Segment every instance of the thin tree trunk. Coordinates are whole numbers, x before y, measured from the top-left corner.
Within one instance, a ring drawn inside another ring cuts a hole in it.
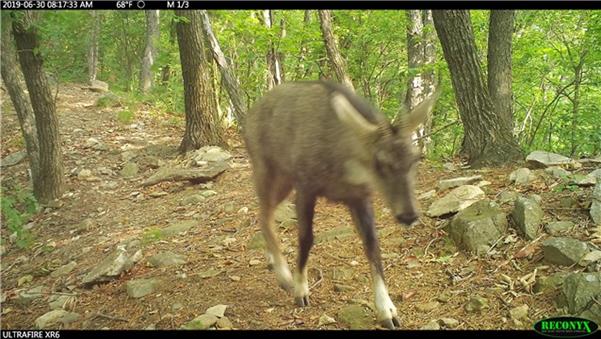
[[[510,128],[495,110],[487,90],[477,52],[469,12],[465,10],[434,10],[433,15],[434,24],[441,43],[445,58],[449,66],[456,98],[465,133],[462,146],[462,153],[468,157],[470,164],[474,167],[501,165],[521,159],[523,155],[511,132]]]
[[[295,80],[306,78],[310,70],[310,65],[306,65],[306,57],[308,50],[306,44],[307,44],[307,40],[303,38],[300,44],[298,62],[294,74]],[[311,21],[311,10],[305,10],[304,15],[303,26],[303,30],[310,25]]]
[[[140,89],[142,93],[147,93],[153,85],[153,78],[152,67],[158,54],[157,48],[159,43],[160,32],[159,19],[159,10],[145,10],[146,18],[146,44],[142,61],[140,76]]]
[[[19,71],[19,66],[14,46],[14,39],[12,35],[10,19],[9,15],[2,15],[3,24],[1,28],[2,32],[2,39],[1,43],[2,53],[0,53],[1,61],[1,75],[15,109],[25,143],[26,149],[28,155],[32,181],[33,191],[40,192],[39,171],[39,147],[35,117],[29,100],[22,86]]]
[[[515,10],[491,10],[490,15],[488,47],[488,89],[494,108],[513,133],[514,126],[513,115],[512,68],[512,39],[514,24]]]
[[[208,145],[214,145],[225,146],[221,124],[214,119],[217,111],[210,75],[210,60],[208,60],[203,40],[201,11],[176,10],[176,15],[187,18],[187,22],[177,22],[177,34],[184,87],[185,99],[186,129],[179,150],[183,153]]]
[[[230,99],[233,106],[235,118],[238,122],[238,126],[242,126],[246,104],[245,104],[244,99],[241,94],[240,87],[238,80],[232,72],[226,59],[212,30],[210,19],[206,10],[200,10],[203,26],[203,28],[209,42],[211,49],[213,58],[217,64],[221,73],[224,84]]]
[[[34,186],[34,194],[40,203],[44,204],[60,197],[64,189],[64,172],[62,159],[59,129],[55,105],[46,75],[43,69],[43,59],[40,53],[39,39],[35,22],[37,15],[31,11],[25,11],[19,19],[13,22],[13,31],[18,51],[18,57],[28,90],[35,118],[39,145],[39,185]]]
[[[578,148],[577,132],[578,126],[578,121],[580,102],[580,91],[582,80],[582,70],[584,62],[584,56],[582,56],[579,63],[574,67],[574,89],[572,101],[571,141],[571,149],[570,156],[574,156]]]
[[[408,66],[410,74],[407,83],[407,90],[405,98],[405,106],[409,111],[426,99],[429,94],[435,92],[435,85],[434,72],[431,70],[425,71],[424,66],[433,64],[435,60],[435,48],[434,43],[435,35],[432,22],[431,11],[425,10],[410,10],[406,13],[408,22],[407,29],[407,40]],[[428,145],[431,139],[428,135],[430,134],[432,125],[432,112],[429,112],[423,124],[416,130],[412,136],[413,140],[418,140],[418,145],[422,153],[426,153]],[[398,115],[396,121],[402,121]],[[399,115],[405,113],[402,110]]]
[[[277,55],[273,41],[270,41],[267,54],[266,56],[268,73],[267,71],[267,84],[268,90],[282,83],[281,69],[281,65]],[[263,19],[264,23],[268,30],[271,30],[273,27],[273,14],[271,10],[263,10]]]
[[[92,22],[92,26],[91,33],[88,50],[88,80],[90,83],[95,80],[96,80],[97,76],[99,59],[99,46],[100,24],[100,13],[95,10],[91,11]]]
[[[332,21],[331,12],[328,10],[319,10],[320,25],[326,49],[327,54],[331,67],[333,68],[339,82],[354,90],[354,87],[350,78],[347,72],[346,64],[339,51],[337,42],[332,30]]]

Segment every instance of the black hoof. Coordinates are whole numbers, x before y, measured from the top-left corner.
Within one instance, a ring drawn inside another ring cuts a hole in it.
[[[273,263],[268,263],[267,266],[268,271],[273,271],[274,267]]]
[[[295,297],[295,304],[299,307],[306,307],[310,305],[308,296],[303,296],[305,297]]]
[[[392,319],[386,319],[380,322],[380,325],[384,328],[392,330],[400,328],[400,322],[399,318],[395,316],[396,317],[392,317]]]

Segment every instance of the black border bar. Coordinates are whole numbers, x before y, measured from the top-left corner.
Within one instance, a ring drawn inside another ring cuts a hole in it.
[[[337,0],[315,1],[291,0],[244,1],[236,0],[131,0],[126,1],[72,0],[1,0],[0,8],[6,10],[134,10],[216,9],[296,9],[300,10],[307,9],[501,9],[505,8],[520,9],[593,9],[600,8],[601,1],[593,0],[512,0],[499,1],[491,0],[469,1],[419,1],[377,0],[372,1],[358,0]]]

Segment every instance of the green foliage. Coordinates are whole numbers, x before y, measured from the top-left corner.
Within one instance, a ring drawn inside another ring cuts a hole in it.
[[[142,242],[143,244],[147,244],[159,241],[164,237],[164,235],[161,229],[154,227],[156,228],[150,228],[145,230],[142,236]]]
[[[601,129],[598,122],[601,110],[601,12],[590,10],[564,11],[540,10],[517,11],[513,42],[514,133],[525,152],[541,149],[577,157],[601,153]],[[433,160],[452,157],[460,150],[463,136],[462,123],[447,126],[460,119],[449,72],[438,41],[436,41],[436,62],[418,71],[407,68],[407,18],[405,10],[333,10],[333,29],[350,76],[358,93],[366,97],[392,119],[399,112],[405,96],[407,79],[415,72],[433,68],[442,73],[443,94],[436,106],[433,118],[433,134],[427,157]],[[317,10],[272,10],[272,28],[265,27],[263,10],[213,10],[209,12],[213,31],[229,64],[239,81],[242,95],[250,107],[267,89],[266,55],[272,46],[280,57],[285,81],[336,78],[327,61]],[[176,29],[178,23],[185,23],[187,19],[176,16],[173,11],[160,11],[160,35],[157,48],[159,53],[153,66],[154,86],[148,94],[142,96],[137,92],[142,56],[146,44],[144,11],[98,11],[101,19],[99,79],[105,81],[127,101],[123,111],[118,113],[118,120],[131,121],[136,113],[134,100],[152,106],[151,112],[165,116],[165,121],[179,119],[184,113],[184,95]],[[49,69],[56,73],[61,81],[83,82],[87,78],[87,56],[92,29],[92,18],[89,11],[45,11],[39,26],[43,40],[42,51]],[[490,10],[472,10],[470,16],[482,69],[486,72]],[[227,112],[230,104],[217,67],[213,67],[214,84],[220,112]],[[577,65],[581,66],[581,80],[576,94]],[[99,102],[99,107],[106,107],[109,102]]]
[[[7,227],[11,234],[16,234],[16,245],[20,248],[27,248],[32,244],[33,238],[30,232],[22,227],[38,209],[37,201],[31,192],[23,190],[18,187],[14,187],[10,190],[2,186],[1,212],[2,216],[2,224]],[[7,191],[11,192],[7,196]]]
[[[134,114],[132,111],[128,110],[122,110],[117,113],[117,117],[118,121],[124,124],[128,124],[132,122],[134,118]]]

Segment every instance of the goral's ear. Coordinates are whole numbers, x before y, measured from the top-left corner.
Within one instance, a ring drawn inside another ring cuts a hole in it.
[[[332,106],[339,120],[361,136],[367,136],[377,131],[378,125],[370,122],[355,108],[343,94],[336,92],[332,94],[331,102]]]
[[[433,109],[442,91],[442,86],[439,86],[435,93],[418,105],[409,113],[404,115],[400,125],[405,132],[413,132],[421,124],[425,122],[428,115]]]

